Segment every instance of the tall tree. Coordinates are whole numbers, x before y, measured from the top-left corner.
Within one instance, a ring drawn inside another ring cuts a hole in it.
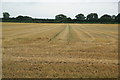
[[[98,20],[98,14],[96,13],[91,13],[87,15],[87,20],[91,21],[96,20]]]
[[[115,20],[116,16],[114,15],[112,15],[111,18]]]
[[[106,14],[100,17],[100,21],[105,22],[109,22],[113,21],[112,17],[110,15]]]
[[[3,12],[3,18],[5,19],[9,19],[10,14],[7,12]]]
[[[32,22],[33,21],[31,17],[27,16],[21,16],[21,15],[15,18],[21,22]]]
[[[16,19],[21,20],[25,19],[24,18],[24,16],[18,15],[20,16],[16,17]]]
[[[115,20],[120,23],[120,13],[116,16]]]
[[[60,15],[56,15],[55,18],[57,20],[59,20],[67,18],[68,17],[62,14],[58,14]]]
[[[58,22],[66,22],[67,16],[66,16],[62,14],[58,14],[60,15],[56,15],[55,18]]]
[[[85,18],[84,14],[79,14],[75,16],[77,20],[85,20]]]

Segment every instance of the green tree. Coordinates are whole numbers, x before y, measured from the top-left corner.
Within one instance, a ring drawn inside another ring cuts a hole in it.
[[[116,16],[115,20],[120,23],[120,13]]]
[[[21,20],[25,19],[24,18],[24,16],[23,16],[19,15],[21,16],[16,17],[16,19]]]
[[[31,17],[27,16],[21,16],[21,15],[15,18],[21,22],[32,22],[33,21]]]
[[[102,16],[101,15],[100,20],[103,22],[109,22],[113,21],[112,17],[110,15],[106,14]]]
[[[67,16],[63,15],[64,14],[60,14],[55,16],[55,20],[59,22],[66,22]]]
[[[114,15],[112,15],[111,18],[115,20],[116,16]]]
[[[10,14],[7,12],[3,12],[3,18],[5,19],[9,19]]]
[[[64,18],[62,21],[62,22],[67,23],[73,22],[72,21],[72,20],[69,16],[68,18]]]
[[[98,20],[98,14],[96,13],[91,13],[87,15],[87,20],[93,21],[94,19],[94,21],[97,20]]]
[[[77,20],[85,20],[85,18],[84,14],[79,14],[75,16]]]

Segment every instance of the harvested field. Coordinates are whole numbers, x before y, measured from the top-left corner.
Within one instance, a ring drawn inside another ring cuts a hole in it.
[[[3,48],[3,78],[117,78],[118,76],[118,25],[116,24],[59,24],[27,23],[3,23],[2,32],[3,30],[3,38],[2,36]]]

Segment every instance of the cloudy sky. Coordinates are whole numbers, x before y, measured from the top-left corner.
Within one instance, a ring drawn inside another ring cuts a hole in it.
[[[76,15],[80,13],[82,13],[86,16],[90,13],[98,13],[99,17],[100,16],[104,14],[117,15],[118,13],[118,1],[120,0],[83,0],[85,1],[81,0],[2,0],[2,12],[9,12],[11,16],[11,17],[15,17],[19,15],[30,16],[34,18],[53,18],[56,16],[54,15],[60,14],[64,14],[68,16],[68,17],[75,18],[75,14]],[[0,14],[0,17],[2,17],[2,14]]]

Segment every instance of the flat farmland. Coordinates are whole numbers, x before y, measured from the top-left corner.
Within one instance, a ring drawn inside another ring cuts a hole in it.
[[[3,78],[117,78],[118,76],[118,25],[116,24],[58,24],[38,23],[2,23],[2,43],[3,49],[2,47],[3,57],[3,70]]]

